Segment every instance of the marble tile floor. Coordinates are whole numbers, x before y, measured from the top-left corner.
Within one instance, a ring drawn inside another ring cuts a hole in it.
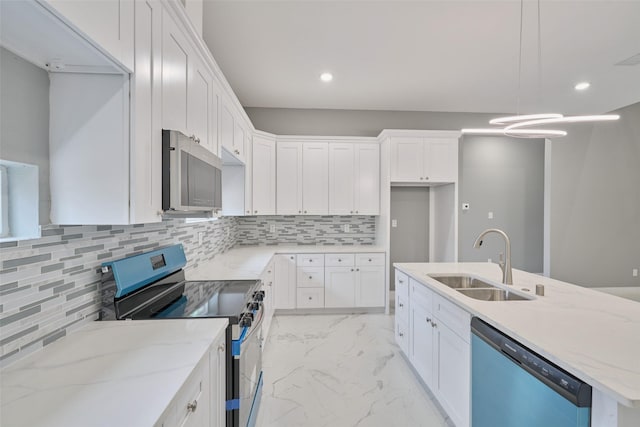
[[[323,426],[340,427],[436,427],[452,425],[433,398],[421,385],[402,356],[394,338],[394,317],[382,314],[365,314],[361,315],[319,315],[275,316],[273,321],[263,357],[264,387],[257,427],[319,427]]]

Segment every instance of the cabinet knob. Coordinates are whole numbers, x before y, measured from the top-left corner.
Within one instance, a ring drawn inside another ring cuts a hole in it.
[[[405,335],[401,332],[399,332],[399,336],[402,337]]]
[[[258,211],[256,210],[254,210],[254,213],[258,213]]]
[[[218,352],[223,352],[225,351],[225,347],[224,344],[222,344],[218,346]]]
[[[239,150],[235,149],[237,150],[234,150],[234,152],[237,156],[238,155],[240,154]]]
[[[270,270],[268,270],[268,274],[271,274],[272,271]]]
[[[293,260],[294,258],[295,257],[291,256],[290,259]]]
[[[250,210],[247,210],[246,213],[249,214],[250,214]]]
[[[355,213],[358,214],[359,212],[360,211],[356,210]]]
[[[199,144],[200,144],[201,141],[200,138],[195,138],[195,142]]]
[[[349,212],[352,214],[355,212],[351,211]]]
[[[303,212],[299,210],[298,213],[302,213]]]
[[[405,306],[401,303],[399,303],[399,307],[401,308]]]
[[[197,409],[197,400],[194,400],[194,401],[187,404],[187,411],[190,412],[195,412]]]
[[[309,259],[309,262],[313,262],[313,259]]]
[[[312,276],[309,276],[309,279],[312,279]]]
[[[305,215],[307,212],[307,210],[304,210]]]
[[[340,259],[338,259],[338,262],[342,262],[342,260]]]
[[[312,297],[310,296],[307,298],[310,300],[312,300]]]
[[[431,323],[432,322],[431,319],[432,318],[426,317],[426,321],[427,323]]]
[[[372,259],[370,258],[369,257],[368,262],[372,262]]]
[[[399,283],[403,283],[405,282],[401,279],[399,279],[398,281]]]
[[[429,180],[429,179],[428,175],[426,178],[425,176],[425,180]]]
[[[431,321],[432,327],[437,328],[437,324],[436,323],[432,321],[432,323]]]
[[[421,177],[420,176],[420,180],[423,180],[425,178]]]
[[[353,272],[355,270],[352,268],[349,270]]]
[[[359,271],[359,268],[356,268],[356,271]]]

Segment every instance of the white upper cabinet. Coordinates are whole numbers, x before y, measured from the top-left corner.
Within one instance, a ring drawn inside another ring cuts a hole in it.
[[[275,140],[266,138],[262,136],[255,135],[253,138],[252,150],[252,171],[253,215],[276,215],[276,145]]]
[[[132,78],[132,129],[131,152],[132,157],[131,168],[131,222],[136,223],[156,222],[161,220],[161,188],[162,138],[161,131],[162,107],[156,100],[160,99],[162,91],[161,82],[161,46],[154,42],[161,38],[162,6],[158,0],[135,1],[135,72]]]
[[[303,160],[302,164],[303,186],[303,214],[316,215],[324,215],[328,214],[328,186],[329,182],[328,157],[328,143],[324,142],[305,142],[303,145]]]
[[[71,24],[83,33],[102,50],[130,70],[134,71],[134,1],[128,0],[105,0],[97,1],[75,0],[44,0],[50,5]]]
[[[451,136],[391,136],[391,181],[398,183],[414,183],[433,184],[458,182],[458,140],[457,133]]]
[[[189,135],[194,137],[202,145],[217,155],[217,144],[214,140],[213,127],[213,117],[216,111],[213,107],[213,77],[211,72],[205,67],[200,59],[195,55],[190,55],[187,105],[187,124]]]
[[[380,150],[378,143],[340,143],[330,142],[329,147],[329,213],[335,215],[367,214],[374,215],[379,214],[380,194]]]
[[[163,30],[162,47],[162,125],[164,129],[177,130],[190,136],[187,121],[187,106],[190,56],[192,52],[187,40],[182,31],[167,11],[165,11],[162,26]]]
[[[244,160],[245,154],[245,146],[244,148],[245,140],[245,133],[244,129],[241,124],[237,119],[235,123],[233,142],[234,153],[240,160]]]
[[[184,6],[187,14],[197,33],[199,37],[203,38],[203,0],[183,0]]]
[[[288,142],[278,141],[276,145],[277,159],[276,182],[276,209],[278,215],[289,215],[302,214],[302,152],[303,144],[299,142]]]
[[[235,126],[233,113],[225,103],[221,101],[220,110],[220,138],[221,148],[225,149],[230,153],[234,153],[234,128]]]

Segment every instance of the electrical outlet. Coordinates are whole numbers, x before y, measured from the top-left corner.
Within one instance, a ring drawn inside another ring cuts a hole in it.
[[[275,233],[276,231],[276,226],[275,224],[271,224],[269,228],[270,233]]]
[[[203,244],[203,240],[204,232],[198,232],[198,245],[202,245]]]
[[[634,268],[633,270],[632,268],[632,277],[638,277],[639,272],[638,268]]]
[[[349,233],[350,231],[350,225],[348,224],[344,224],[343,226],[343,230],[345,233]]]
[[[488,262],[491,263],[492,261],[492,259],[490,258],[488,258]]]
[[[492,212],[488,212],[488,219],[493,219],[494,217],[494,213]]]

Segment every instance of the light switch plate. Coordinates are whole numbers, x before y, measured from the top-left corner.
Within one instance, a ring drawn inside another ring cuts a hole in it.
[[[275,233],[276,231],[276,226],[275,224],[271,224],[269,228],[269,229],[271,233]]]
[[[488,212],[488,219],[493,219],[494,217],[494,216],[493,212]]]
[[[638,277],[638,268],[634,268],[633,270],[632,268],[632,276],[634,277]]]

